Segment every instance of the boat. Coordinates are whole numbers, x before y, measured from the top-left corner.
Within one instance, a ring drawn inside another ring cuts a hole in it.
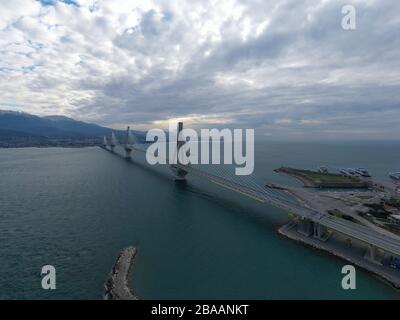
[[[328,167],[322,166],[318,168],[318,172],[321,173],[325,174],[329,173],[328,169],[326,168]]]
[[[357,174],[355,170],[351,168],[348,168],[347,171],[349,175],[353,176],[357,176]]]
[[[367,178],[371,177],[370,173],[364,168],[359,168],[355,169],[355,172],[360,175],[364,177],[368,177]]]
[[[391,173],[389,174],[390,178],[396,181],[400,181],[400,172],[395,172],[397,173]]]

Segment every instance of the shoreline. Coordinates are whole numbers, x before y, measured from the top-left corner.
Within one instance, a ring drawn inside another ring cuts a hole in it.
[[[346,244],[346,238],[342,236],[334,234],[329,240],[325,242],[309,237],[303,235],[296,230],[297,224],[295,220],[291,220],[290,222],[282,226],[278,229],[278,233],[282,236],[286,238],[323,252],[333,255],[333,256],[356,266],[373,275],[381,281],[389,285],[396,290],[400,290],[400,271],[392,268],[384,264],[382,265],[372,262],[364,258],[366,248],[363,246],[355,242],[350,245]],[[382,261],[386,258],[382,255]]]
[[[124,249],[120,252],[109,276],[105,284],[104,296],[104,300],[140,300],[133,292],[129,286],[129,281],[133,268],[134,260],[136,256],[138,251],[136,247],[129,247]]]

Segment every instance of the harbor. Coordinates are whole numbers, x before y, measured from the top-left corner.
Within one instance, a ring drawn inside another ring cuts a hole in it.
[[[305,206],[329,217],[349,222],[355,227],[363,229],[366,234],[374,232],[379,239],[379,234],[394,243],[400,243],[400,193],[397,185],[392,182],[373,178],[366,169],[342,169],[341,174],[329,173],[327,167],[322,167],[317,171],[289,168],[280,168],[274,172],[284,173],[303,182],[304,187],[294,187],[285,185],[269,184],[267,186],[287,193],[294,197]],[[400,289],[400,259],[397,253],[377,247],[368,241],[330,228],[326,226],[322,226],[314,221],[308,221],[293,212],[291,221],[279,229],[280,234],[290,239],[329,253],[361,268],[379,277],[397,289]],[[368,190],[360,190],[363,188],[356,188],[360,182],[368,182]],[[312,191],[304,188],[316,188]],[[321,192],[321,188],[328,189]],[[351,185],[353,190],[348,190]]]

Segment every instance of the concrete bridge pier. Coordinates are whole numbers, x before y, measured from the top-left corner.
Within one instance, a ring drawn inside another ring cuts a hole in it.
[[[377,247],[373,246],[374,245],[369,245],[365,254],[364,259],[377,265],[381,266],[383,265],[382,260],[382,258],[381,258],[378,250]]]
[[[310,237],[313,233],[313,222],[310,220],[304,218],[300,218],[298,221],[297,227],[297,231],[301,234],[305,236]]]
[[[179,181],[185,180],[186,178],[186,174],[187,176],[188,172],[179,168],[175,168],[174,170],[176,177],[175,179]]]
[[[323,226],[318,223],[314,222],[313,225],[313,237],[324,242],[328,240],[330,235],[328,232],[328,230]]]
[[[126,159],[130,159],[132,154],[132,150],[133,152],[132,148],[126,147],[125,148],[125,157]]]
[[[327,241],[330,235],[327,229],[323,226],[318,223],[317,223],[305,218],[300,218],[298,221],[297,227],[297,231],[301,234],[308,237],[312,237],[321,241]]]

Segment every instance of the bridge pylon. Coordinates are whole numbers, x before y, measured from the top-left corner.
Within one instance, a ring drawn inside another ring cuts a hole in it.
[[[106,149],[108,145],[108,142],[106,136],[104,136],[102,147],[104,149]]]
[[[177,160],[177,165],[171,165],[171,168],[175,174],[175,178],[180,181],[185,180],[188,173],[188,172],[183,169],[179,166],[181,164],[179,158],[179,153],[184,151],[182,150],[181,152],[181,149],[186,142],[186,141],[183,140],[182,136],[183,126],[183,122],[179,122],[178,124],[177,139],[177,154],[176,152]]]
[[[114,150],[118,143],[117,139],[113,130],[112,132],[110,146],[111,152],[114,152]]]
[[[124,148],[125,150],[125,157],[126,159],[130,159],[132,154],[133,149],[132,145],[133,143],[133,137],[130,130],[130,128],[128,125],[127,130],[126,139]]]
[[[324,242],[328,240],[330,236],[330,234],[326,228],[318,223],[306,218],[301,218],[298,220],[297,227],[297,232],[305,236],[314,238]]]

